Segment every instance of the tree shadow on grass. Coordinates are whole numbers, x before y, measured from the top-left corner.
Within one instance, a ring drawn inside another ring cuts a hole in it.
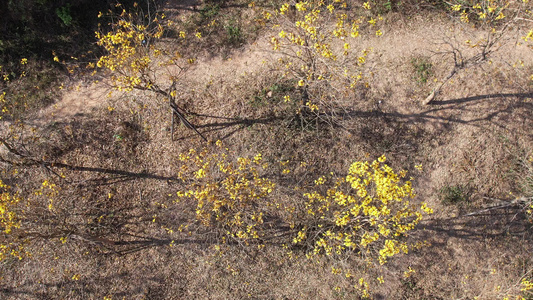
[[[202,134],[217,133],[215,140],[224,140],[244,129],[249,128],[257,124],[271,124],[284,119],[284,117],[274,116],[265,117],[252,119],[253,118],[231,118],[208,115],[198,114],[194,114],[195,116],[222,120],[195,126]],[[191,138],[197,136],[192,131],[191,134],[181,137],[175,140],[183,140]],[[234,128],[228,132],[225,131],[230,128]]]
[[[499,94],[490,94],[474,96],[462,98],[445,100],[439,100],[430,102],[429,105],[433,106],[438,105],[461,104],[465,103],[477,101],[485,101],[496,100],[504,98],[518,98],[519,101],[523,101],[526,99],[533,99],[533,93],[503,93]]]
[[[112,177],[104,177],[96,179],[90,180],[97,185],[107,185],[115,183],[120,182],[139,179],[151,179],[167,181],[180,181],[182,180],[175,176],[164,176],[151,173],[147,172],[132,172],[124,170],[106,168],[92,167],[78,166],[55,162],[48,162],[40,161],[42,162],[35,162],[46,167],[55,168],[65,169],[73,171],[85,172],[89,172],[101,174],[116,175]]]
[[[471,215],[464,215],[458,217],[423,221],[420,226],[425,230],[420,239],[430,239],[432,236],[437,235],[446,239],[451,238],[456,238],[462,240],[478,240],[493,239],[512,236],[517,237],[528,243],[533,242],[533,224],[529,223],[527,217],[522,209],[517,207],[509,208],[496,209],[478,213]]]
[[[114,299],[123,297],[127,298],[143,296],[147,299],[165,299],[166,291],[160,291],[166,280],[159,275],[153,274],[132,273],[131,271],[122,271],[106,276],[99,276],[99,274],[84,274],[80,279],[76,280],[69,278],[65,278],[61,280],[45,280],[41,283],[31,282],[15,287],[6,287],[0,288],[0,295],[7,298],[12,299],[30,298],[33,299],[54,299],[61,295],[69,297],[75,296],[75,299],[100,299],[107,294],[112,294]],[[104,291],[113,287],[120,290],[113,293]],[[132,283],[134,280],[137,284],[120,285],[120,283]]]
[[[416,113],[384,112],[380,110],[370,111],[347,111],[346,115],[352,117],[368,118],[375,117],[387,117],[412,123],[425,123],[434,122],[442,124],[451,124],[455,123],[459,124],[470,125],[479,127],[481,122],[486,121],[493,123],[500,127],[505,127],[505,123],[495,120],[499,115],[506,114],[511,114],[517,112],[521,113],[525,117],[531,117],[533,114],[533,103],[524,102],[524,100],[533,98],[533,94],[527,93],[523,94],[496,94],[486,95],[441,101],[436,101],[429,103],[432,108]],[[502,100],[515,97],[518,100],[511,103],[502,103],[504,106],[487,114],[483,117],[465,118],[458,114],[452,114],[455,110],[460,111],[467,111],[469,107],[477,104],[481,101],[490,101],[494,102],[498,99]],[[449,115],[437,115],[437,113],[449,113]]]
[[[449,100],[435,101],[429,104],[434,107],[420,113],[409,114],[395,113],[391,113],[391,116],[413,122],[429,122],[459,124],[468,125],[482,128],[489,124],[505,129],[508,123],[509,118],[513,117],[513,121],[521,117],[526,122],[533,118],[533,102],[525,102],[525,99],[533,99],[533,93],[514,93],[512,94],[490,94]],[[481,104],[495,105],[489,108],[476,108]],[[465,113],[470,112],[476,115],[470,117]],[[524,125],[531,126],[531,124],[524,123]],[[442,116],[437,114],[442,112]]]
[[[377,109],[372,111],[345,110],[337,114],[342,116],[337,123],[337,128],[344,129],[353,135],[360,137],[361,142],[368,144],[370,148],[380,152],[393,152],[416,153],[419,145],[425,140],[429,139],[438,140],[450,133],[455,125],[470,126],[481,129],[489,129],[494,126],[507,131],[516,129],[519,125],[521,132],[533,140],[533,102],[525,102],[526,99],[533,98],[533,94],[526,93],[524,94],[494,94],[434,102],[426,109],[419,112],[407,113]],[[479,103],[490,101],[491,107],[478,107]],[[515,128],[509,128],[511,124]]]

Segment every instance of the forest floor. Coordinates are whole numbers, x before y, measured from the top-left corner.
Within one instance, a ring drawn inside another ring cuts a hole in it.
[[[533,65],[533,51],[510,40],[485,63],[461,71],[446,84],[435,100],[427,105],[421,103],[439,81],[446,77],[453,66],[452,57],[441,53],[447,42],[474,40],[483,33],[472,27],[459,25],[440,15],[422,14],[408,18],[391,14],[384,19],[383,36],[361,37],[359,48],[373,47],[368,60],[372,75],[369,88],[353,100],[334,125],[324,123],[311,131],[290,127],[291,116],[274,106],[282,80],[273,74],[271,61],[275,56],[268,42],[272,33],[266,30],[237,48],[213,54],[205,50],[183,80],[178,103],[191,111],[190,121],[211,141],[220,140],[239,156],[260,153],[268,159],[304,161],[313,165],[317,174],[342,173],[353,161],[374,159],[385,154],[392,167],[408,170],[415,177],[416,201],[425,201],[435,212],[420,223],[411,234],[411,239],[423,241],[425,245],[407,254],[397,256],[388,264],[373,271],[383,275],[386,284],[375,284],[372,290],[375,299],[498,299],[519,294],[521,280],[533,276],[533,230],[519,207],[502,205],[524,195],[524,186],[533,174],[527,166],[533,159],[533,86],[529,78]],[[120,237],[137,241],[122,245],[101,241],[84,242],[74,237],[64,243],[39,243],[32,259],[14,260],[4,263],[0,272],[0,294],[5,299],[101,299],[105,296],[124,299],[355,299],[349,283],[340,276],[332,273],[327,262],[308,261],[305,256],[289,259],[281,246],[264,252],[238,250],[214,251],[212,244],[176,232],[179,222],[179,207],[164,209],[177,190],[175,161],[179,153],[204,146],[204,142],[192,131],[179,126],[172,141],[170,135],[170,113],[154,99],[140,92],[110,94],[104,77],[98,83],[73,79],[56,102],[31,116],[27,123],[37,127],[46,141],[41,144],[43,155],[70,166],[62,171],[76,187],[66,192],[71,198],[93,201],[95,209],[104,204],[129,213],[115,220],[122,231]],[[44,170],[20,171],[29,176],[51,176]],[[171,8],[193,14],[189,5]],[[414,165],[422,165],[421,172]]]

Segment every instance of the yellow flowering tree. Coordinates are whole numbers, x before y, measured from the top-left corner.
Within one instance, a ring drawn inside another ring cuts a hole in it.
[[[174,114],[190,128],[196,130],[184,117],[184,111],[175,102],[180,88],[178,84],[191,65],[195,62],[194,58],[184,58],[181,53],[170,46],[164,35],[170,30],[174,23],[168,20],[164,14],[158,14],[150,20],[141,13],[130,13],[123,9],[121,14],[117,17],[117,21],[111,23],[111,30],[105,33],[101,31],[96,31],[97,44],[104,49],[105,54],[100,57],[96,63],[90,63],[87,67],[104,69],[111,72],[111,85],[115,90],[129,92],[133,90],[149,91],[161,96],[169,102],[173,118]],[[185,42],[188,36],[185,32],[180,31],[176,42],[180,43]],[[196,33],[196,38],[201,38],[201,33]],[[101,13],[98,17],[104,17]]]
[[[323,176],[315,180],[315,190],[304,194],[306,198],[304,214],[298,216],[301,229],[293,240],[293,244],[306,246],[310,251],[308,256],[312,257],[316,255],[340,256],[346,253],[356,253],[362,257],[369,263],[377,262],[384,265],[391,256],[409,251],[409,246],[405,239],[408,234],[423,218],[423,213],[431,214],[433,210],[424,203],[418,205],[412,200],[415,195],[411,180],[405,180],[406,171],[396,172],[385,163],[386,158],[383,156],[372,162],[354,162],[350,167],[346,176],[335,180]]]
[[[292,236],[287,242],[297,248],[305,247],[309,259],[318,255],[341,257],[348,253],[356,253],[368,263],[385,264],[389,258],[400,253],[407,253],[410,246],[405,238],[422,219],[424,213],[429,214],[433,212],[425,203],[417,204],[412,200],[415,195],[411,181],[406,179],[406,171],[396,172],[386,164],[384,155],[374,162],[354,162],[350,167],[346,176],[335,180],[324,176],[315,180],[313,187],[304,189],[304,203],[290,205],[275,198],[275,183],[263,176],[268,165],[261,156],[232,158],[231,152],[219,142],[201,151],[193,150],[179,155],[180,170],[178,175],[185,185],[177,194],[176,202],[188,207],[195,207],[194,217],[180,227],[180,231],[193,231],[198,230],[214,233],[222,244],[234,240],[248,244],[252,242],[260,243],[272,237],[271,233],[294,229]],[[265,224],[265,220],[279,220],[274,224]]]
[[[468,40],[457,43],[449,40],[444,43],[446,49],[440,53],[453,57],[454,65],[448,76],[441,81],[434,89],[432,93],[422,103],[427,104],[435,99],[441,88],[459,72],[464,69],[484,63],[490,60],[492,54],[498,51],[504,41],[510,37],[509,33],[511,29],[521,25],[525,19],[531,18],[531,11],[529,0],[516,1],[512,0],[456,0],[448,2],[450,12],[458,19],[459,23],[468,24],[476,27],[484,33],[482,37],[476,40]],[[522,37],[527,41],[529,35]],[[468,52],[473,54],[466,54]]]
[[[341,100],[362,85],[366,85],[364,68],[370,49],[363,49],[357,46],[357,38],[362,34],[382,35],[382,31],[377,28],[377,24],[380,17],[373,17],[370,12],[371,6],[367,1],[361,6],[349,1],[334,0],[330,1],[318,0],[309,0],[292,3],[284,3],[278,10],[271,12],[264,12],[264,17],[272,24],[277,34],[270,37],[270,42],[274,50],[282,54],[279,61],[285,76],[295,79],[302,92],[301,104],[309,110],[316,112],[320,109],[326,111],[337,105],[342,104]]]

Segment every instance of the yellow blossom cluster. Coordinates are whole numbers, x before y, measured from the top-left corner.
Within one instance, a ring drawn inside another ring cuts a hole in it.
[[[262,170],[269,165],[263,161],[262,155],[258,154],[251,158],[245,157],[233,158],[228,149],[223,147],[219,140],[215,145],[199,152],[192,148],[188,153],[180,154],[178,158],[182,164],[179,174],[180,178],[189,183],[186,189],[177,192],[178,202],[192,200],[196,209],[196,220],[199,225],[205,228],[217,230],[226,237],[239,239],[247,243],[254,239],[259,239],[263,234],[263,218],[268,208],[268,198],[276,185],[268,179],[262,176]]]
[[[530,277],[525,277],[521,279],[520,284],[520,294],[507,294],[501,299],[506,300],[510,300],[514,299],[519,300],[524,300],[531,299],[532,296],[533,298],[533,279]],[[500,286],[497,287],[500,288]]]
[[[139,14],[127,13],[124,9],[118,17],[118,22],[113,23],[110,31],[106,33],[100,31],[96,31],[97,44],[105,50],[105,55],[101,56],[96,63],[89,63],[88,68],[96,67],[106,69],[112,72],[112,84],[115,89],[128,92],[134,89],[147,90],[154,90],[160,92],[170,92],[160,88],[161,83],[156,76],[156,70],[164,66],[177,65],[180,73],[188,63],[179,52],[168,52],[160,43],[166,30],[174,24],[162,15],[148,21],[148,25],[141,25],[146,23]],[[178,75],[169,73],[166,79],[174,81]],[[186,32],[179,32],[180,39],[186,37]]]
[[[529,297],[533,296],[533,280],[531,279],[524,278],[521,282],[521,291],[524,295]]]
[[[143,51],[143,45],[148,39],[162,34],[162,29],[151,35],[149,34],[144,26],[136,26],[131,21],[120,20],[113,26],[113,30],[105,34],[96,31],[96,36],[98,40],[97,44],[105,49],[107,55],[101,56],[96,65],[98,68],[105,68],[117,73],[119,73],[112,78],[118,90],[123,90],[130,91],[141,84],[142,78],[151,62],[151,59],[148,51]],[[124,11],[122,17],[126,16]]]
[[[402,238],[421,221],[424,213],[430,214],[434,211],[425,204],[417,205],[411,202],[415,194],[410,180],[405,180],[406,172],[402,171],[397,173],[385,163],[386,158],[383,156],[372,162],[354,162],[350,167],[346,176],[333,182],[333,186],[324,192],[314,191],[305,193],[307,214],[309,219],[294,239],[292,243],[309,243],[308,239],[312,239],[313,247],[309,257],[320,254],[331,255],[339,255],[348,251],[357,253],[372,260],[377,252],[377,261],[381,264],[387,263],[387,259],[399,253],[408,253],[408,245]],[[315,182],[316,189],[322,189],[327,183],[326,177],[320,177]]]
[[[484,23],[494,25],[497,21],[506,19],[511,14],[510,5],[516,1],[506,0],[471,0],[469,1],[452,1],[448,3],[452,12],[458,13],[462,22],[468,23],[472,20],[480,21]]]
[[[13,119],[17,119],[16,114],[27,108],[28,104],[24,101],[29,95],[25,92],[20,90],[20,81],[14,80],[15,79],[22,79],[28,76],[32,69],[28,64],[28,58],[22,58],[14,68],[10,69],[3,67],[5,66],[0,65],[0,121],[4,117],[8,115]],[[39,88],[36,85],[35,88]]]
[[[4,233],[10,233],[13,228],[20,228],[20,222],[14,211],[11,209],[21,200],[17,194],[12,195],[9,191],[11,187],[5,184],[0,180],[0,191],[2,192],[0,195],[0,220],[1,228]]]
[[[6,97],[6,92],[2,92],[1,94],[0,92],[0,110],[1,112],[0,119],[2,119],[2,115],[3,115],[9,112],[9,110],[7,106]]]
[[[0,180],[0,227],[2,238],[2,242],[0,242],[0,262],[8,256],[12,256],[21,259],[24,255],[25,252],[22,245],[16,241],[8,238],[14,229],[20,228],[21,224],[20,218],[16,212],[17,206],[21,200],[18,194],[10,192],[11,188]]]
[[[48,210],[53,212],[54,208],[54,201],[56,197],[59,193],[59,187],[57,187],[57,185],[53,183],[48,180],[44,180],[42,183],[41,187],[35,191],[34,190],[34,194],[37,196],[42,196],[46,197],[48,204]]]
[[[44,180],[40,186],[27,196],[23,197],[12,187],[0,180],[0,261],[10,256],[20,259],[32,255],[27,250],[27,244],[37,236],[56,236],[53,232],[58,233],[62,229],[50,226],[51,218],[57,211],[54,205],[60,190],[58,186],[49,180]],[[44,227],[40,227],[40,225],[36,218],[46,219]],[[39,207],[34,210],[28,208],[36,206],[48,206],[47,209]]]

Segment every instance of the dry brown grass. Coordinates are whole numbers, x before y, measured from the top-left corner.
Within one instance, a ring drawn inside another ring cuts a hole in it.
[[[442,39],[440,33],[453,24],[438,17],[421,15],[409,20],[392,18],[382,39],[370,38],[361,44],[374,46],[374,76],[370,89],[360,93],[330,121],[302,128],[292,104],[284,104],[280,97],[286,93],[295,93],[287,80],[275,75],[274,66],[261,62],[271,56],[261,42],[214,57],[202,58],[186,79],[179,103],[192,113],[188,117],[209,140],[222,140],[237,156],[249,156],[259,152],[271,163],[288,159],[293,163],[308,162],[308,171],[285,177],[276,168],[267,175],[279,185],[276,197],[287,202],[299,202],[302,196],[289,189],[293,184],[313,180],[320,174],[342,174],[353,160],[373,159],[385,153],[393,167],[406,169],[416,176],[417,201],[427,201],[436,213],[419,225],[410,238],[414,241],[427,241],[428,245],[392,260],[387,266],[365,269],[356,259],[332,263],[355,268],[355,278],[369,278],[376,299],[496,299],[518,294],[520,278],[532,272],[532,230],[519,209],[511,207],[465,216],[494,203],[493,199],[512,200],[521,191],[519,178],[524,174],[517,163],[533,150],[533,97],[525,69],[511,67],[518,57],[530,62],[532,53],[518,50],[494,58],[492,64],[464,71],[444,87],[438,99],[426,107],[419,104],[431,88],[431,81],[424,85],[414,80],[410,62],[413,57],[429,56],[436,46],[426,41]],[[63,245],[57,238],[40,240],[30,247],[33,257],[21,260],[12,259],[4,261],[0,270],[0,295],[6,299],[101,299],[105,296],[121,299],[353,299],[359,298],[350,279],[331,273],[331,261],[324,258],[315,263],[296,251],[297,258],[290,258],[280,244],[270,243],[262,250],[218,243],[209,232],[178,232],[178,226],[195,214],[186,203],[174,204],[176,192],[186,185],[175,176],[179,168],[178,153],[206,145],[197,135],[181,126],[170,140],[170,115],[162,99],[134,93],[106,99],[82,115],[67,111],[73,99],[70,92],[58,105],[62,110],[37,130],[41,138],[26,147],[38,160],[55,161],[57,165],[3,166],[5,179],[14,168],[21,174],[11,181],[28,189],[51,177],[62,188],[60,199],[66,208],[55,216],[69,225],[72,231]],[[437,195],[444,186],[468,185],[472,192],[465,205],[443,204]],[[431,57],[436,79],[447,75],[450,62],[439,57]],[[415,274],[405,279],[404,272],[411,266]],[[384,276],[385,284],[379,285],[374,278]],[[423,164],[423,171],[418,174],[414,167]],[[66,179],[61,179],[52,172],[64,173]]]

